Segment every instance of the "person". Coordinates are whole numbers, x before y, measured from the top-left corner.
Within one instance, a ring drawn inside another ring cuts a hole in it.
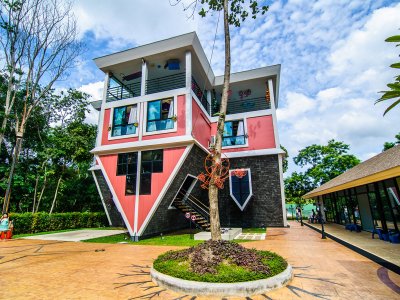
[[[316,215],[314,209],[312,209],[312,211],[309,217],[309,222],[314,223],[315,223],[316,219]]]
[[[0,233],[1,239],[6,240],[6,234],[9,229],[9,222],[8,213],[4,213],[0,220]]]
[[[300,209],[298,206],[296,209],[296,221],[299,222],[300,218]]]

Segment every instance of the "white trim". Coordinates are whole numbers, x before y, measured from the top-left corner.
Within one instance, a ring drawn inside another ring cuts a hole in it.
[[[112,194],[114,203],[116,206],[123,219],[128,230],[130,234],[130,236],[134,236],[134,233],[130,224],[121,205],[119,200],[113,187],[108,177],[104,167],[99,157],[97,156],[96,158],[100,166],[104,177]]]
[[[207,92],[207,102],[209,106],[209,110],[210,110],[208,113],[210,117],[212,113],[212,98],[211,91],[209,90],[205,91]]]
[[[255,156],[272,155],[284,153],[285,152],[281,149],[277,148],[270,148],[272,149],[253,150],[244,151],[232,152],[224,152],[227,158],[233,158],[244,157]]]
[[[230,114],[226,115],[225,121],[236,120],[234,119],[250,118],[259,117],[263,116],[272,115],[272,110],[270,109],[265,109],[267,110],[262,110],[247,112],[234,114]],[[211,117],[211,122],[214,123],[218,121],[218,117]]]
[[[186,88],[191,88],[192,74],[192,66],[191,51],[186,51],[185,54],[185,68],[186,68],[185,72],[186,76],[185,80],[186,84]]]
[[[138,215],[140,202],[140,179],[141,161],[142,151],[138,151],[137,163],[136,184],[135,202],[134,213],[134,232],[137,233],[138,229]],[[136,233],[135,235],[135,240],[136,238]]]
[[[102,194],[101,189],[99,185],[95,174],[95,170],[92,170],[92,175],[94,179],[95,183],[96,186],[102,203],[104,208],[105,213],[108,220],[110,226],[112,226],[112,224],[107,208]]]
[[[242,168],[242,170],[246,170],[249,177],[249,185],[250,191],[249,196],[248,196],[242,206],[240,204],[233,194],[232,189],[232,184],[231,177],[232,179],[231,173],[238,169],[229,170],[229,183],[230,195],[231,197],[242,211],[244,210],[244,209],[247,205],[251,197],[253,196],[252,187],[251,173],[250,168]]]
[[[129,98],[121,100],[109,102],[105,103],[105,109],[111,108],[112,107],[117,107],[135,104],[138,103],[152,101],[161,99],[170,98],[181,95],[185,95],[189,92],[187,88],[185,87],[183,88],[175,89],[161,92],[157,93],[149,94],[132,98]]]
[[[240,145],[222,146],[222,150],[227,149],[241,148],[245,148],[249,147],[248,138],[247,131],[248,133],[247,126],[247,118],[242,118],[244,119],[226,120],[225,119],[224,125],[226,122],[243,121],[244,128],[244,132],[245,144]],[[222,143],[224,138],[224,137],[222,134]]]
[[[134,142],[129,142],[117,144],[113,144],[100,146],[95,148],[90,151],[93,154],[97,154],[99,153],[103,155],[106,154],[125,152],[127,152],[131,150],[136,151],[150,149],[155,148],[155,145],[159,147],[164,148],[178,147],[183,145],[187,145],[195,142],[195,139],[190,135],[183,135],[185,136],[180,136],[164,138],[153,139]]]
[[[273,87],[273,83],[271,79],[269,79],[268,82],[269,91],[270,99],[270,103],[272,111],[272,116],[274,133],[275,141],[275,145],[277,148],[280,147],[279,137],[278,133],[277,124],[276,110],[275,105],[274,92]]]
[[[142,236],[141,235],[146,228],[148,224],[159,205],[165,194],[168,190],[185,160],[193,147],[193,145],[189,145],[185,150],[175,167],[164,186],[152,207],[150,211],[147,215],[138,233],[138,236]]]
[[[191,184],[186,194],[190,194],[198,180],[199,179],[195,176],[190,174],[187,174],[184,180],[180,186],[178,190],[174,196],[173,199],[168,207],[168,209],[176,209],[176,208],[172,206],[172,204],[177,196],[183,185],[188,177],[191,177],[195,179]]]
[[[143,96],[146,94],[146,84],[148,76],[148,72],[147,63],[143,58],[142,63],[142,68],[141,85],[141,90],[140,95]]]
[[[111,128],[108,132],[108,140],[116,140],[130,138],[134,137],[138,137],[139,128],[139,124],[136,128],[136,133],[132,134],[116,136],[112,136],[113,127],[114,109],[117,108],[123,107],[132,106],[136,105],[137,109],[136,113],[137,123],[140,124],[139,121],[139,116],[140,118],[139,111],[139,104],[130,104],[126,105],[113,107],[110,109],[110,114],[109,127],[107,128]]]
[[[96,164],[94,165],[87,170],[90,171],[101,170],[101,168],[99,167],[100,166]],[[95,156],[94,158],[94,164],[95,162]]]
[[[172,121],[174,122],[174,127],[171,129],[162,130],[147,132],[147,116],[148,102],[151,102],[149,101],[143,103],[144,108],[144,112],[142,122],[143,132],[143,136],[148,136],[153,135],[164,134],[173,132],[177,132],[178,125],[178,118],[176,121]],[[173,98],[174,112],[174,116],[177,117],[178,109],[178,103],[177,105],[178,99],[178,95],[174,95],[174,96],[161,99],[156,99],[151,101],[161,101],[165,99],[172,98]]]
[[[96,139],[96,146],[100,146],[101,144],[103,131],[105,108],[107,95],[108,89],[109,77],[109,73],[107,72],[105,76],[105,78],[103,88],[103,94],[102,103],[101,107],[100,112],[98,123],[98,131]]]
[[[283,179],[283,169],[282,156],[285,154],[282,154],[278,155],[279,174],[280,186],[280,188],[282,204],[283,222],[284,226],[286,227],[288,224],[287,220],[287,216],[285,202],[284,182]]]
[[[142,123],[144,112],[143,113],[144,108],[144,104],[142,103],[138,104],[140,108],[139,115],[138,123],[140,125],[138,126],[139,132],[138,140],[141,141],[142,141],[143,133],[143,129],[144,127]]]

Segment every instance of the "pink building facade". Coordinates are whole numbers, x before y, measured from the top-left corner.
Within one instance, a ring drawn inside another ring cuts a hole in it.
[[[223,76],[214,76],[196,34],[191,33],[101,57],[94,60],[96,64],[105,74],[103,98],[92,105],[100,112],[96,145],[92,152],[95,158],[95,164],[91,169],[110,224],[126,226],[133,240],[187,227],[189,221],[184,217],[187,212],[195,216],[194,225],[204,230],[209,230],[209,222],[207,191],[201,188],[197,176],[204,171],[204,160],[213,145],[216,130],[217,118],[214,114],[218,112],[221,99]],[[282,165],[283,152],[280,147],[277,129],[276,110],[278,99],[280,64],[231,74],[229,98],[223,141],[223,152],[230,162],[230,175],[220,193],[221,226],[255,227],[276,226],[286,226],[286,214],[284,208]],[[246,170],[245,176],[241,178],[234,176],[234,169]]]

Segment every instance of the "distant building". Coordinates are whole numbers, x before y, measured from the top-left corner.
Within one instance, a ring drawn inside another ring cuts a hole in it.
[[[214,142],[218,118],[214,114],[218,111],[222,92],[223,76],[214,76],[206,56],[195,33],[190,33],[94,59],[95,63],[105,74],[103,99],[93,104],[100,112],[96,146],[92,151],[95,157],[96,164],[91,168],[110,223],[116,225],[124,223],[133,239],[188,227],[188,221],[185,217],[186,212],[193,216],[195,225],[205,230],[209,230],[209,208],[207,191],[201,188],[197,176],[204,171],[204,161]],[[219,195],[221,226],[258,227],[287,225],[283,193],[282,160],[283,152],[280,148],[276,120],[280,72],[280,64],[232,74],[223,142],[223,153],[230,161],[230,175]],[[235,176],[235,169],[244,169],[245,175],[241,178]]]
[[[380,228],[384,231],[393,230],[398,231],[400,223],[400,144],[375,156],[358,165],[308,193],[303,197],[315,199],[319,203],[323,204],[326,221],[344,225],[347,224],[356,224],[361,225],[363,230],[372,231],[376,228]]]

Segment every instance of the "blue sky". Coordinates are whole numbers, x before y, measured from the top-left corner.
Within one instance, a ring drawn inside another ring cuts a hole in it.
[[[394,140],[394,135],[400,131],[400,107],[382,118],[385,105],[374,106],[374,102],[379,96],[378,92],[385,89],[385,85],[397,74],[387,66],[398,60],[399,49],[383,40],[390,35],[399,34],[400,22],[400,1],[374,1],[362,0],[350,1],[328,0],[321,1],[295,0],[290,1],[268,1],[271,11],[255,20],[249,19],[239,28],[231,28],[232,72],[240,71],[275,64],[282,64],[279,106],[277,116],[281,143],[289,150],[290,160],[305,146],[325,143],[332,138],[350,144],[352,153],[364,160],[380,152],[384,142]],[[87,92],[97,99],[101,97],[103,74],[95,67],[92,58],[192,31],[196,31],[209,58],[219,14],[211,15],[204,19],[197,16],[190,20],[180,6],[171,7],[168,0],[149,1],[143,0],[126,0],[104,1],[86,0],[76,1],[74,8],[81,34],[80,38],[85,42],[87,51],[80,57],[78,64],[67,80],[59,83],[59,87],[75,87]],[[221,18],[212,63],[214,74],[223,74],[224,48],[222,20]],[[93,111],[87,121],[96,122],[97,114]],[[291,161],[289,171],[296,170]]]

